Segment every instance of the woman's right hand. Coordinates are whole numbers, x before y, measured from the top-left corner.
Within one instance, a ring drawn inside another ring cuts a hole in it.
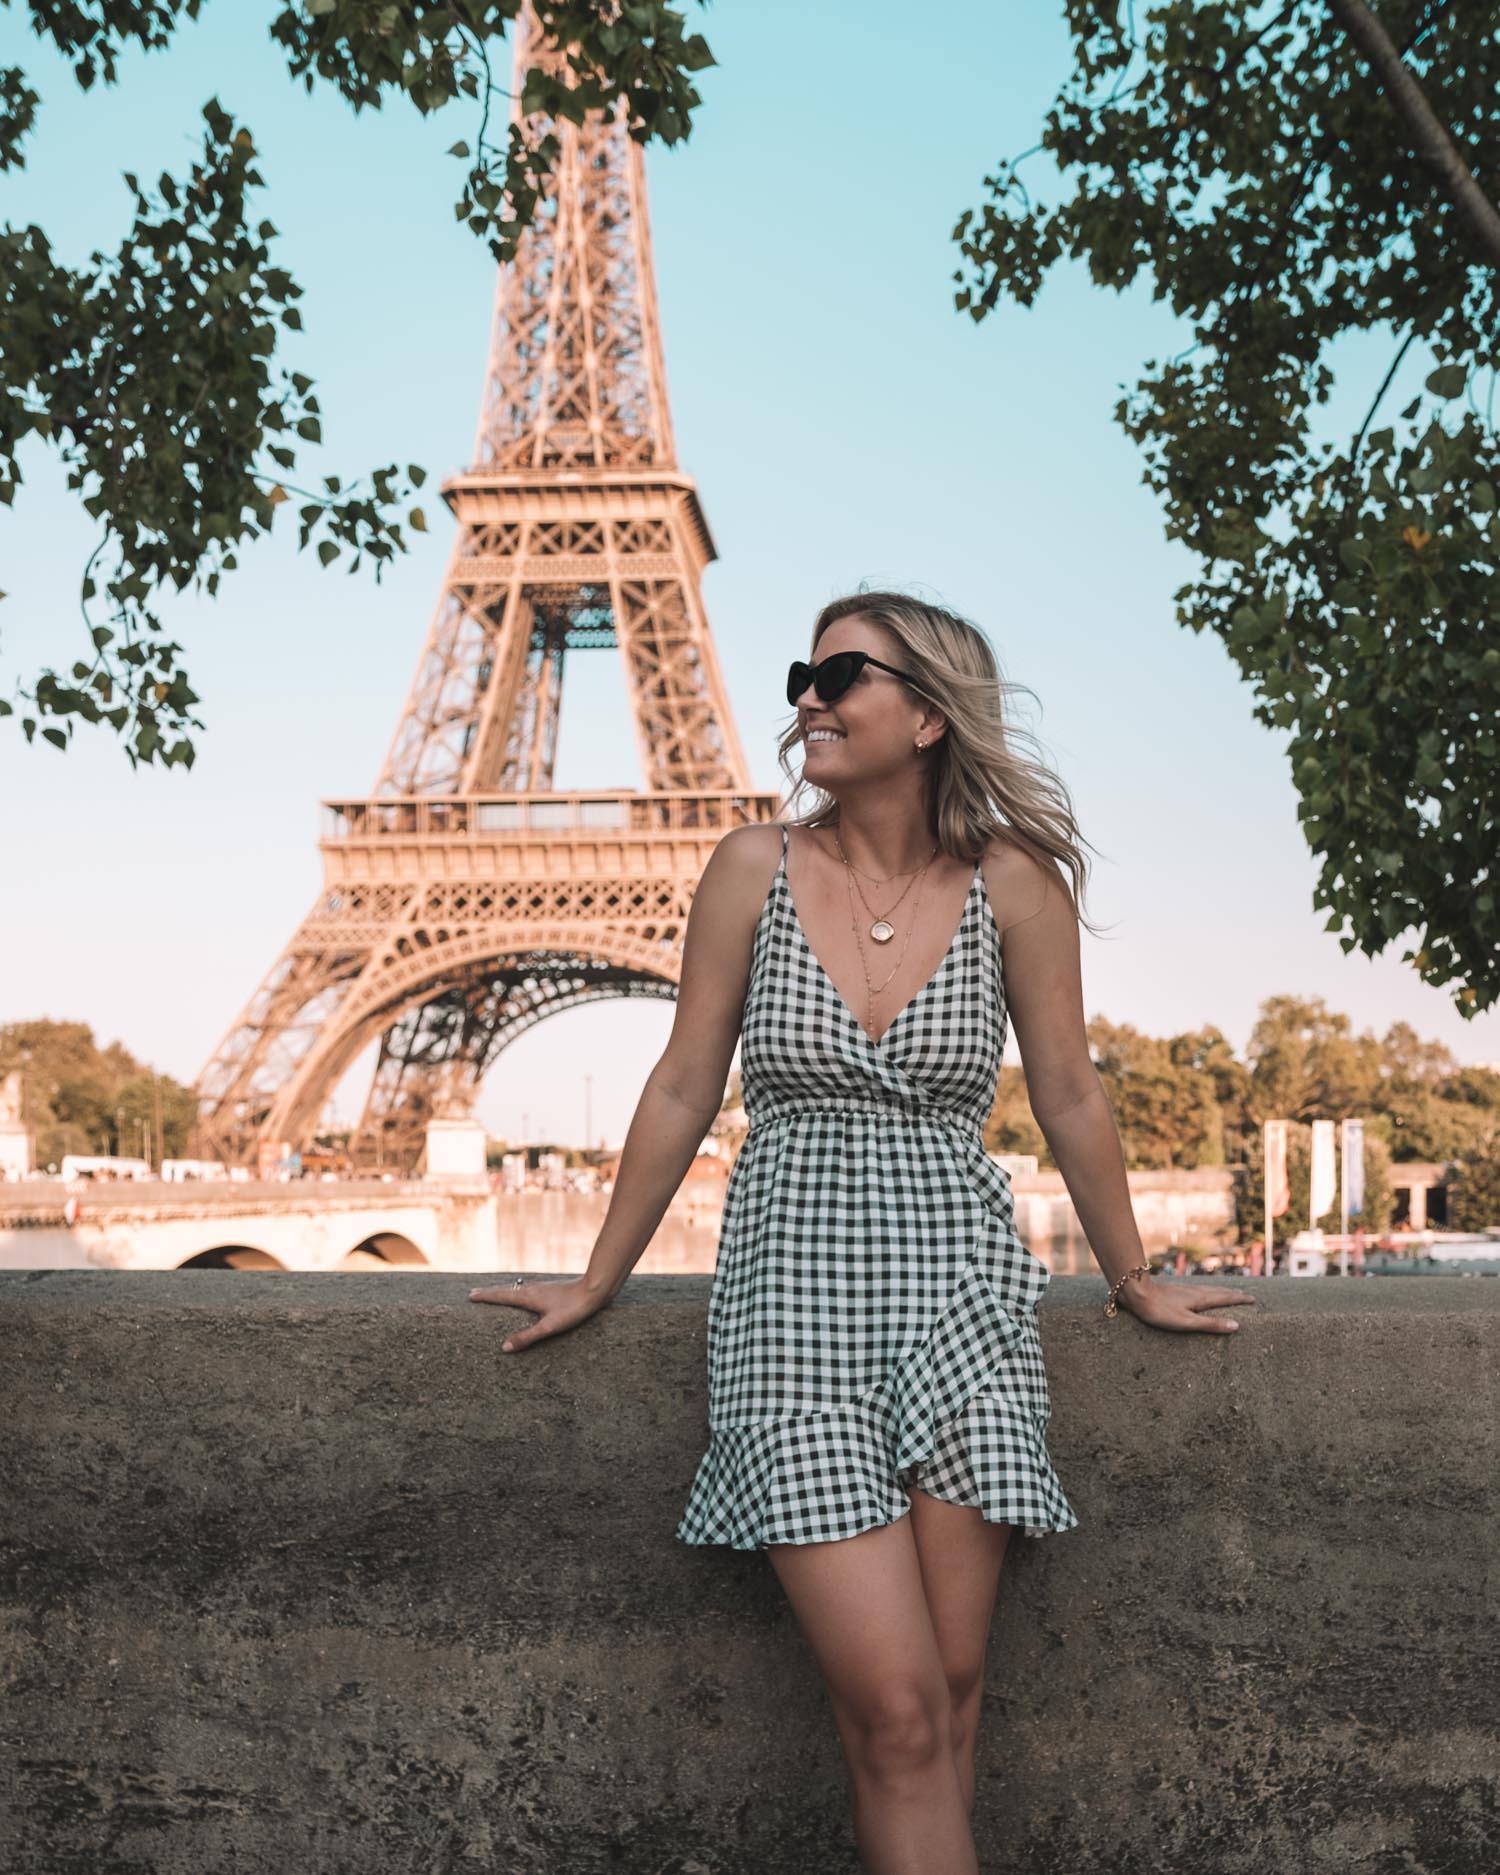
[[[502,1351],[515,1351],[571,1329],[606,1307],[612,1298],[598,1290],[590,1289],[579,1278],[562,1281],[533,1282],[472,1290],[469,1300],[527,1309],[539,1318],[526,1327],[511,1332],[502,1343]]]

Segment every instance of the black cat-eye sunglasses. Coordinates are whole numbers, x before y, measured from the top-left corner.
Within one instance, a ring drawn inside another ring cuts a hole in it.
[[[909,673],[902,671],[863,651],[850,651],[833,654],[816,663],[798,660],[790,664],[787,685],[787,701],[794,706],[811,682],[819,699],[826,703],[835,701],[847,691],[866,664],[873,665],[898,677],[911,684]]]

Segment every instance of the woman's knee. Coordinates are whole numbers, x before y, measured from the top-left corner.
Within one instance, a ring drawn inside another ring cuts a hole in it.
[[[979,1707],[982,1691],[982,1672],[977,1668],[967,1666],[947,1671],[946,1679],[952,1722],[956,1730],[966,1731],[972,1728]]]
[[[861,1769],[875,1777],[893,1777],[920,1771],[952,1752],[951,1709],[946,1685],[940,1681],[932,1686],[907,1681],[890,1681],[866,1696],[848,1716],[851,1752]]]

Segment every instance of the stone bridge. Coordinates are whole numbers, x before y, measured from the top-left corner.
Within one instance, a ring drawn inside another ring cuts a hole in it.
[[[487,1184],[440,1185],[427,1181],[370,1181],[336,1183],[111,1183],[88,1186],[76,1195],[76,1217],[67,1210],[70,1190],[51,1182],[0,1186],[0,1269],[75,1268],[145,1271],[211,1267],[316,1272],[365,1268],[486,1270],[496,1262],[497,1203]]]

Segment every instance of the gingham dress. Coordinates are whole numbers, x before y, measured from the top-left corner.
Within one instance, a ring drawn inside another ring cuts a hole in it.
[[[786,874],[787,831],[782,827],[782,856],[755,929],[741,1036],[742,1089],[750,1129],[728,1179],[708,1315],[709,1439],[675,1535],[681,1542],[748,1548],[846,1538],[896,1520],[911,1508],[903,1482],[1038,1536],[1076,1526],[1044,1440],[1051,1407],[1035,1310],[1051,1274],[1017,1236],[1009,1177],[985,1152],[980,1131],[992,1107],[1007,1027],[1000,936],[977,865],[956,934],[941,965],[874,1043],[815,958],[796,913]]]

